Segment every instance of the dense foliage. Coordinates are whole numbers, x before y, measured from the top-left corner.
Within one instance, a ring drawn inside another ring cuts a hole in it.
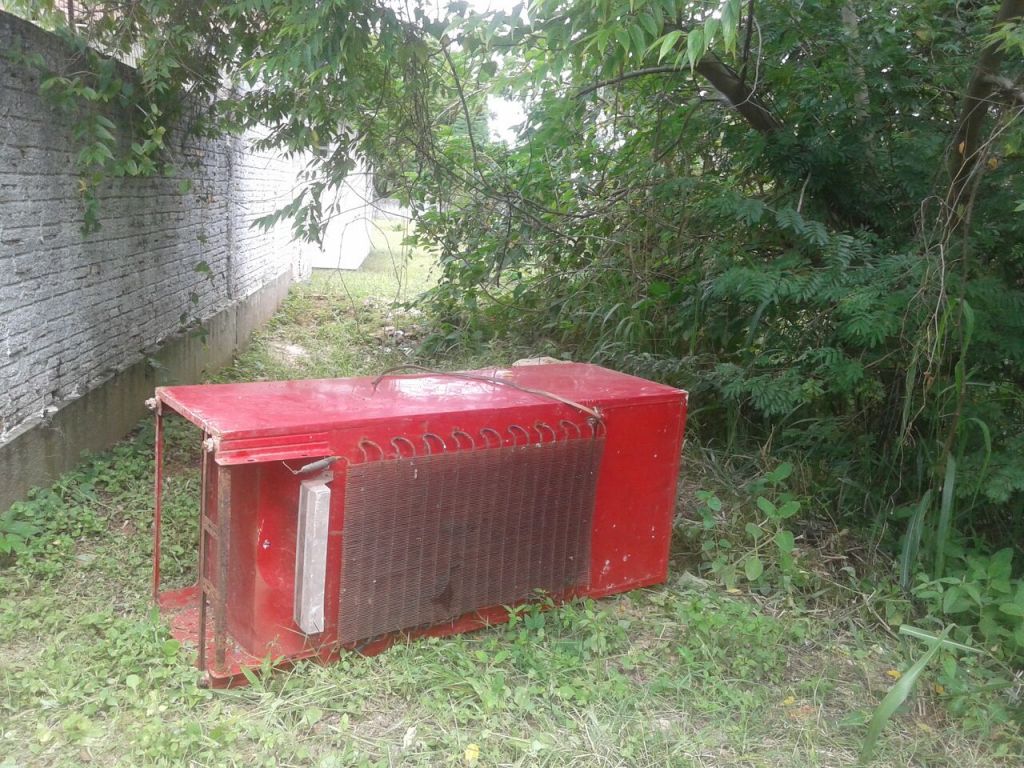
[[[99,2],[76,31],[103,49],[141,52],[141,78],[130,94],[146,117],[172,91],[207,105],[205,130],[267,125],[267,144],[313,152],[307,189],[286,211],[302,234],[316,238],[331,190],[361,153],[375,168],[381,188],[406,200],[417,217],[417,238],[439,252],[445,277],[429,299],[442,326],[436,345],[506,336],[685,386],[692,391],[692,424],[704,443],[791,460],[826,512],[874,529],[898,559],[900,583],[1010,657],[1024,650],[1024,583],[1011,577],[1024,528],[1024,163],[1022,1],[914,3],[630,0],[538,0],[526,10],[477,16],[455,2],[440,22],[421,6],[357,0],[313,4],[291,0],[186,3],[146,0],[129,5]],[[514,146],[489,141],[480,126],[487,92],[520,100],[529,113]],[[140,131],[163,130],[152,118]]]
[[[901,582],[1012,654],[1024,650],[1024,590],[1009,578],[1010,549],[989,558],[981,554],[1022,540],[1024,485],[1024,241],[1021,97],[1021,4],[750,3],[742,10],[734,1],[701,8],[661,2],[621,4],[585,1],[533,5],[529,25],[476,27],[490,54],[508,44],[501,72],[503,86],[531,107],[518,147],[495,148],[469,165],[487,194],[455,199],[421,217],[420,237],[440,244],[448,280],[432,298],[459,332],[516,333],[549,340],[554,348],[686,386],[693,392],[695,424],[703,441],[739,451],[756,447],[801,464],[811,487],[827,493],[830,511],[875,528],[899,558]],[[982,69],[994,82],[978,109],[969,97]]]
[[[466,24],[462,43],[476,65],[464,76],[477,86],[498,59],[500,87],[530,107],[518,146],[462,147],[450,140],[442,167],[425,164],[409,189],[410,199],[426,201],[418,226],[422,242],[440,246],[446,281],[431,299],[450,326],[448,341],[513,334],[580,356],[686,386],[694,395],[694,421],[703,441],[734,451],[755,447],[801,463],[810,488],[825,492],[831,512],[876,528],[898,557],[900,583],[1012,655],[1024,648],[1024,592],[1006,567],[1022,534],[1024,399],[1024,279],[1020,111],[1021,40],[1019,4],[962,6],[941,1],[890,7],[871,3],[761,4],[715,3],[706,8],[665,3],[584,2],[534,4],[527,24],[506,16]],[[972,104],[979,69],[994,78],[982,111]],[[469,184],[452,188],[451,157]]]

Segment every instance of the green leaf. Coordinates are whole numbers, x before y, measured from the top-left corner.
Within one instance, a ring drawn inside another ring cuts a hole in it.
[[[793,466],[791,462],[783,462],[770,472],[765,475],[765,480],[774,485],[786,480],[792,474]]]
[[[67,79],[59,76],[52,76],[54,77],[49,77],[43,80],[40,86],[40,92],[45,93],[59,85],[65,87],[68,83]],[[1020,204],[1024,207],[1024,201]]]
[[[986,571],[991,581],[996,581],[1009,579],[1012,573],[1012,561],[1014,554],[1014,550],[1008,547],[998,551],[991,556]]]
[[[963,336],[961,352],[961,358],[965,358],[973,335],[976,322],[976,315],[974,310],[968,301],[964,299],[959,302],[964,321],[963,330]]]
[[[648,13],[644,13],[639,18],[639,22],[644,29],[653,37],[658,37],[659,29],[659,25],[652,15]]]
[[[777,517],[783,519],[788,519],[797,513],[800,509],[800,503],[795,500],[790,500],[777,509]]]
[[[899,707],[907,698],[924,669],[943,645],[943,641],[951,630],[953,625],[949,625],[919,660],[906,671],[889,691],[875,711],[862,744],[858,762],[859,766],[865,766],[871,761],[878,741],[885,726]]]
[[[774,540],[781,553],[786,554],[791,554],[795,547],[795,539],[794,535],[791,531],[783,529],[778,531],[775,536]]]
[[[322,710],[316,707],[307,707],[303,713],[303,721],[310,726],[314,725],[321,720],[324,714]]]
[[[658,62],[662,61],[674,47],[684,33],[680,30],[672,30],[653,43],[648,50],[653,50],[656,46],[659,47],[659,51]]]
[[[706,47],[712,47],[721,25],[719,18],[711,17],[705,21],[704,28],[704,36]]]
[[[101,139],[107,142],[113,143],[116,140],[111,131],[102,125],[96,125],[94,131],[95,135]]]
[[[629,28],[629,36],[633,42],[632,48],[638,57],[644,55],[646,39],[644,31],[641,26],[634,25]]]
[[[943,612],[947,614],[959,613],[969,609],[971,607],[969,602],[963,596],[960,587],[953,586],[948,588],[943,594],[942,607]]]
[[[623,27],[617,27],[615,30],[615,40],[627,55],[630,51],[632,42],[629,30]]]
[[[942,635],[938,635],[906,624],[899,626],[899,633],[925,641],[929,643],[939,642],[945,648],[978,654],[983,652],[979,649],[950,640]]]
[[[165,656],[172,657],[176,656],[180,649],[181,645],[180,641],[173,639],[168,639],[162,643],[162,651]],[[157,367],[160,367],[159,362]]]
[[[7,522],[4,520],[0,520],[0,530],[6,530],[6,533],[16,535],[23,538],[28,538],[40,531],[37,527],[24,521],[19,521]]]
[[[728,53],[734,53],[736,49],[736,44],[738,29],[738,24],[740,13],[740,0],[725,0],[721,8],[721,22],[724,47]]]
[[[932,492],[928,489],[920,500],[908,524],[907,531],[905,536],[900,559],[900,584],[903,589],[909,589],[913,568],[916,563],[923,527],[923,520],[930,506]]]
[[[952,516],[953,516],[954,493],[957,471],[957,464],[951,452],[946,458],[946,466],[939,512],[939,516],[935,534],[935,557],[934,578],[938,579],[944,575],[945,565],[945,550],[950,538]]]
[[[260,685],[260,679],[257,673],[247,666],[241,666],[241,672],[251,686],[256,687]]]
[[[703,56],[706,50],[704,36],[704,32],[702,28],[695,28],[690,31],[687,37],[687,58],[692,71]]]
[[[137,689],[141,681],[141,679],[138,675],[134,674],[129,674],[125,679],[125,684],[129,689],[133,690]]]
[[[985,602],[976,582],[966,581],[961,586],[963,590],[974,602],[979,607],[983,606]]]
[[[777,509],[775,505],[769,500],[763,496],[759,496],[756,501],[757,506],[762,512],[772,518],[776,518]]]
[[[744,572],[747,579],[752,582],[758,579],[763,574],[764,568],[762,561],[755,554],[747,557],[744,564]]]
[[[763,529],[754,523],[751,522],[746,524],[745,531],[756,541],[760,539],[764,534]]]

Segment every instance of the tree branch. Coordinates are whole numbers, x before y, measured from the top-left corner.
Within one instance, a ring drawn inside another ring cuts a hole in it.
[[[441,46],[441,50],[453,77],[466,124],[467,135],[469,140],[474,161],[474,167],[479,167],[479,159],[478,150],[475,139],[473,135],[473,127],[470,113],[466,98],[459,75],[454,63],[451,58],[447,49],[446,43],[442,41]]]
[[[754,24],[755,0],[749,0],[748,10],[746,22],[746,30],[742,58],[742,64],[738,76],[741,82],[745,82],[746,78],[746,73],[748,65]]]
[[[592,84],[581,89],[576,94],[576,98],[581,98],[604,87],[640,77],[657,74],[678,73],[685,73],[687,68],[674,65],[664,65],[639,69],[627,72],[615,77]]]
[[[1002,76],[991,75],[986,78],[986,83],[992,87],[994,93],[998,93],[1005,101],[1014,106],[1024,106],[1024,87],[1019,86],[1009,78]]]
[[[777,132],[783,125],[733,69],[709,53],[697,63],[695,70],[704,77],[755,130],[765,134]],[[672,73],[686,73],[686,68],[674,65],[664,65],[633,70],[612,78],[584,87],[576,93],[576,97],[580,98],[601,88],[643,76]]]

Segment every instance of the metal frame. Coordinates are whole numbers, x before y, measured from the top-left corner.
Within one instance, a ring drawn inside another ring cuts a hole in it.
[[[230,468],[217,466],[215,458],[215,444],[204,430],[202,434],[202,455],[199,510],[198,597],[197,667],[203,674],[203,681],[209,683],[208,644],[209,607],[213,607],[214,672],[226,672],[227,640],[227,605],[224,597],[227,593],[230,560],[231,484]],[[164,412],[162,403],[157,398],[146,402],[155,415],[155,446],[152,595],[155,603],[159,604],[161,577],[161,560],[164,471]],[[208,574],[211,543],[216,547],[216,574]],[[211,508],[216,512],[210,516]]]
[[[162,403],[156,399],[151,399],[145,403],[154,411],[155,419],[155,439],[154,508],[153,539],[153,559],[152,594],[154,602],[158,602],[159,598],[161,547],[162,503],[163,479],[163,424]]]

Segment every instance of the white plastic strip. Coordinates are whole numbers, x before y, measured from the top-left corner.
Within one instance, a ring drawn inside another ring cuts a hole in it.
[[[327,484],[332,479],[330,473],[300,482],[296,551],[294,614],[295,622],[305,634],[320,634],[324,628],[324,604],[327,549],[331,492]]]

